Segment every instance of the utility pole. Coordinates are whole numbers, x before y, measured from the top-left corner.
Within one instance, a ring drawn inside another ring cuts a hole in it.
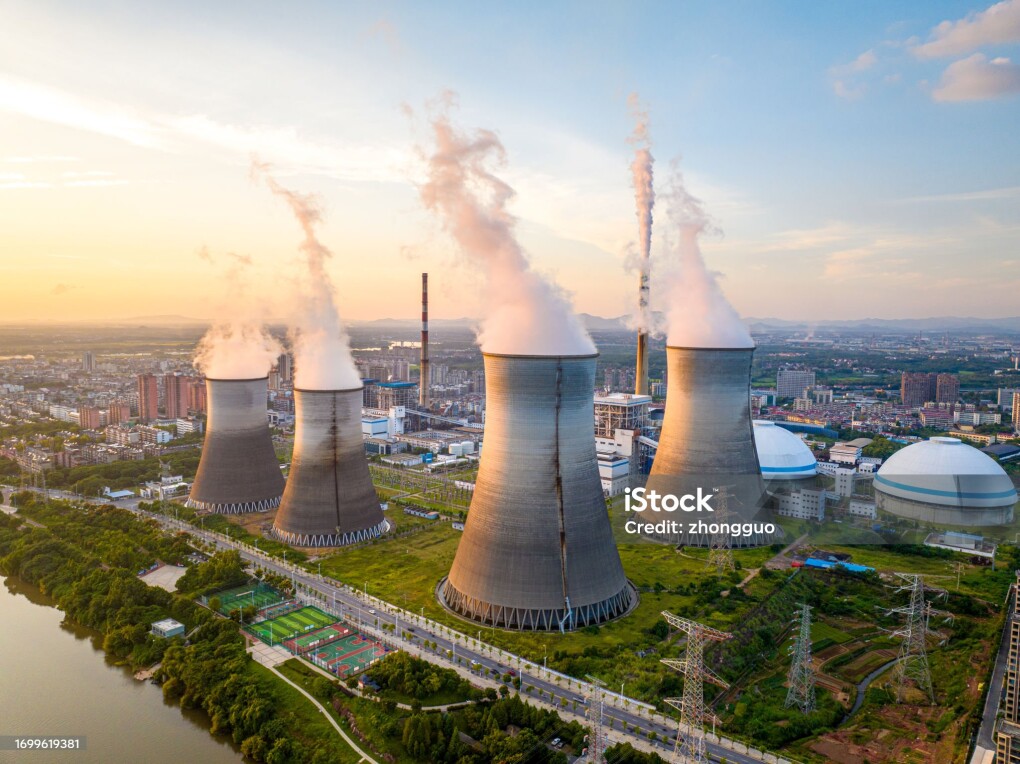
[[[704,724],[705,718],[710,712],[706,711],[704,699],[704,682],[709,682],[725,689],[730,686],[704,664],[704,651],[707,643],[724,641],[732,638],[732,634],[714,629],[686,618],[678,617],[667,611],[662,611],[662,615],[670,625],[687,633],[688,639],[685,660],[661,660],[663,664],[682,673],[684,677],[683,698],[665,698],[667,703],[680,711],[679,727],[676,742],[670,764],[707,764],[709,760],[706,748]]]
[[[811,662],[811,607],[805,603],[801,605],[799,620],[799,632],[794,638],[790,651],[792,658],[789,676],[789,687],[785,703],[785,707],[797,706],[805,714],[811,713],[815,708],[815,678]]]
[[[931,674],[927,656],[927,635],[945,638],[941,633],[930,629],[930,620],[933,615],[951,619],[953,614],[933,609],[925,600],[925,586],[923,576],[918,574],[896,573],[906,583],[898,588],[897,592],[910,592],[910,603],[906,606],[889,610],[887,614],[898,613],[907,617],[903,627],[892,633],[902,639],[898,662],[896,666],[897,692],[897,702],[903,702],[905,685],[911,679],[927,697],[930,703],[934,705],[934,694]],[[944,590],[927,587],[937,597],[947,595]]]

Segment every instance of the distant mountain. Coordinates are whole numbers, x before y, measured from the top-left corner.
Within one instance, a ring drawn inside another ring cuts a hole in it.
[[[107,325],[156,325],[177,326],[208,325],[212,323],[211,319],[199,318],[170,314],[159,314],[161,315],[138,316],[119,319],[112,319],[89,321],[85,323],[99,323]]]
[[[1012,332],[1020,333],[1020,316],[1001,318],[984,318],[943,316],[918,319],[890,319],[870,318],[843,320],[796,321],[773,318],[749,318],[745,319],[753,330],[766,331],[770,329],[806,330],[822,328],[831,329],[854,329],[860,331],[871,330],[875,331],[926,332],[964,331],[973,333],[986,332]]]

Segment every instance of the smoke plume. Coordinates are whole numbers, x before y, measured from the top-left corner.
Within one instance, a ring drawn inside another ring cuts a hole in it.
[[[431,122],[434,145],[427,156],[427,181],[418,189],[424,206],[438,217],[444,229],[483,277],[483,302],[485,310],[478,340],[484,352],[517,355],[587,355],[595,352],[594,344],[573,312],[569,301],[562,291],[533,270],[515,235],[515,219],[506,208],[515,191],[491,169],[506,164],[506,151],[494,132],[481,128],[469,134],[453,126],[446,111],[441,111]]]
[[[248,272],[252,262],[250,257],[227,252],[229,260],[222,277],[226,298],[225,303],[217,309],[218,316],[196,347],[194,365],[208,377],[215,379],[252,379],[265,377],[281,351],[280,343],[267,332],[257,303],[249,298]],[[216,261],[204,246],[198,256],[215,267]]]
[[[710,222],[703,209],[701,201],[688,192],[678,165],[673,165],[668,192],[669,218],[677,239],[671,242],[671,256],[674,268],[665,276],[665,294],[667,301],[667,345],[682,347],[721,348],[747,348],[755,346],[748,329],[723,294],[717,282],[717,275],[706,268],[699,245],[699,239],[710,227]]]
[[[291,310],[294,322],[291,332],[294,360],[295,388],[310,390],[334,390],[358,388],[362,383],[350,350],[349,340],[337,309],[335,287],[325,267],[333,255],[317,238],[316,229],[322,220],[322,212],[314,195],[298,193],[281,186],[269,172],[269,166],[252,160],[252,179],[263,181],[272,193],[286,202],[303,230],[304,238],[299,247],[303,257],[299,294],[295,298]]]
[[[636,122],[634,130],[628,140],[635,148],[635,154],[631,165],[632,181],[635,193],[636,210],[639,232],[639,259],[637,265],[640,276],[639,303],[636,318],[637,330],[648,333],[652,328],[652,318],[648,304],[648,285],[651,268],[651,238],[655,197],[653,181],[653,169],[654,159],[650,150],[649,120],[647,111],[641,108],[637,93],[632,93],[628,98],[628,104]]]

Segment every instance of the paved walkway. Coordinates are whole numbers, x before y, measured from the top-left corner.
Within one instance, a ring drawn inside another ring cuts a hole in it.
[[[351,737],[347,735],[330,712],[316,699],[301,687],[285,676],[274,667],[270,665],[269,669],[282,680],[297,690],[315,705],[352,749],[361,757],[360,761],[365,761],[371,764],[378,764],[378,762],[371,757],[358,746]]]

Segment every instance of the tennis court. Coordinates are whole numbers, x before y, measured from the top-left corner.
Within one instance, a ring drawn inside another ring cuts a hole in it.
[[[359,673],[387,654],[388,649],[380,643],[359,634],[351,634],[312,651],[307,656],[312,662],[342,678]]]
[[[335,641],[351,634],[351,630],[339,623],[335,623],[324,628],[300,635],[283,643],[286,648],[299,655],[304,654],[318,647]]]
[[[299,634],[316,629],[320,629],[336,622],[336,618],[312,606],[306,606],[283,615],[258,622],[247,627],[249,631],[265,642],[273,644],[290,639]]]
[[[219,612],[224,615],[228,615],[235,610],[253,606],[257,611],[284,601],[284,597],[276,590],[266,584],[258,583],[251,583],[229,589],[209,595],[208,599],[218,598],[220,602]]]

